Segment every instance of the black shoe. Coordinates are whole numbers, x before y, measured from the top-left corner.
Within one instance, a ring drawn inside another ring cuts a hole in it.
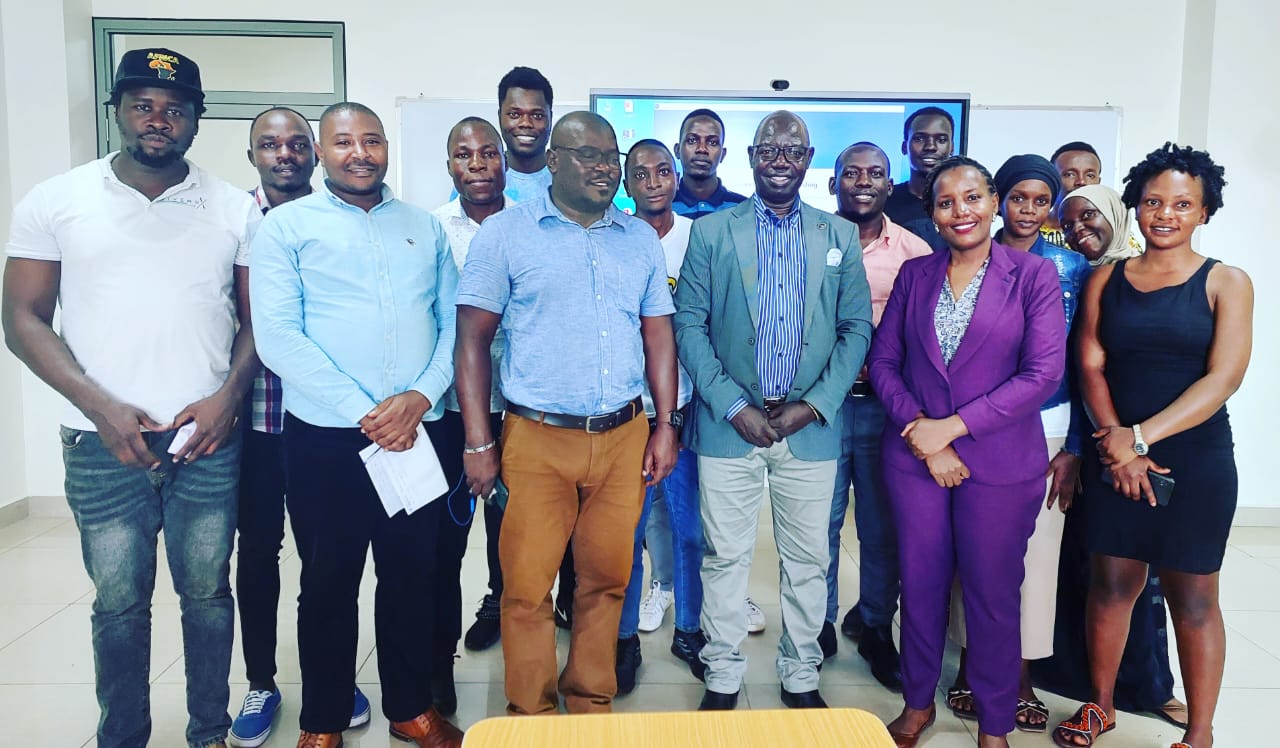
[[[903,687],[901,675],[899,654],[894,644],[890,626],[865,628],[858,644],[858,653],[870,664],[873,677],[890,691],[901,692]]]
[[[695,662],[701,664],[699,653],[706,643],[706,638],[702,631],[686,632],[677,629],[674,634],[670,650],[673,655],[693,667]]]
[[[457,710],[457,697],[454,678],[454,656],[450,656],[446,661],[439,663],[432,675],[430,686],[433,708],[443,716],[453,716]]]
[[[828,706],[821,696],[818,690],[814,690],[800,693],[794,693],[787,690],[784,687],[780,689],[781,693],[781,700],[786,707],[793,709],[803,709],[828,708]]]
[[[562,601],[557,599],[554,605],[554,621],[556,626],[562,629],[568,630],[572,630],[572,598],[566,601]]]
[[[731,694],[725,694],[709,690],[706,690],[698,708],[701,711],[731,710],[735,709],[738,700],[739,692],[735,692]]]
[[[824,621],[818,640],[823,656],[824,660],[834,657],[837,653],[837,639],[834,624],[828,621]]]
[[[637,671],[642,662],[642,655],[640,639],[637,634],[625,639],[618,639],[617,644],[615,670],[617,686],[616,696],[624,696],[632,692],[636,685],[636,677]]]
[[[491,647],[499,641],[501,632],[499,600],[491,594],[487,594],[483,597],[480,608],[477,610],[475,623],[467,630],[464,640],[464,646],[470,651],[482,651]]]
[[[693,676],[700,681],[705,682],[707,666],[700,658],[700,652],[706,644],[706,638],[701,630],[693,632],[684,632],[677,629],[674,635],[670,651],[681,660],[687,663]]]
[[[859,640],[866,628],[861,616],[860,611],[856,605],[847,612],[847,613],[841,624],[841,633],[845,636],[855,641]]]

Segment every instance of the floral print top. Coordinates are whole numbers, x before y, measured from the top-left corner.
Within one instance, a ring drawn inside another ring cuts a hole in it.
[[[944,363],[949,366],[969,326],[976,304],[977,298],[990,260],[989,256],[964,290],[959,299],[955,298],[948,276],[944,276],[944,282],[934,312],[934,326]]]

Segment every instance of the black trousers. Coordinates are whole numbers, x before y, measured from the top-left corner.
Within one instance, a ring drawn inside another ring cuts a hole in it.
[[[437,503],[443,504],[439,517],[435,632],[432,651],[438,662],[451,662],[462,634],[462,612],[461,567],[475,513],[482,505],[485,516],[490,589],[497,595],[501,595],[502,581],[497,549],[502,513],[497,507],[471,497],[463,476],[463,454],[465,434],[460,413],[446,410],[438,423],[442,436],[436,444],[445,474],[450,483],[452,493]],[[494,435],[501,433],[502,413],[490,414],[490,424]]]
[[[284,535],[285,493],[283,446],[281,435],[255,431],[249,426],[250,418],[242,418],[243,438],[239,489],[236,591],[246,676],[250,683],[264,683],[273,680],[276,673],[277,615],[280,593],[279,555]]]
[[[387,516],[357,452],[371,442],[358,429],[318,428],[286,414],[284,436],[288,510],[302,565],[298,615],[298,640],[303,689],[300,729],[320,733],[340,732],[347,727],[353,707],[358,624],[357,597],[368,550],[371,544],[377,578],[375,597],[375,633],[383,712],[389,721],[408,721],[430,708],[431,653],[424,642],[431,641],[435,613],[431,604],[437,553],[437,530],[443,501],[436,501],[410,515]],[[433,444],[445,443],[438,420],[424,424]]]

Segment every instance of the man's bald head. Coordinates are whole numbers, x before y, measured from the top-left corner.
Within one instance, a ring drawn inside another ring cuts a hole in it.
[[[551,146],[574,147],[582,141],[584,134],[588,132],[605,135],[616,144],[616,136],[610,123],[599,115],[592,112],[582,111],[575,111],[567,114],[559,119],[553,127],[550,139]]]
[[[803,145],[807,146],[811,143],[807,125],[799,116],[787,110],[780,110],[767,115],[760,123],[755,134],[754,143],[758,145],[764,140],[773,140],[775,135],[784,134],[794,135],[801,138]]]
[[[605,119],[591,112],[577,111],[566,115],[556,122],[551,134],[547,166],[552,175],[551,196],[558,205],[578,214],[574,220],[582,219],[584,227],[603,215],[618,189],[622,168],[616,137],[612,127]]]

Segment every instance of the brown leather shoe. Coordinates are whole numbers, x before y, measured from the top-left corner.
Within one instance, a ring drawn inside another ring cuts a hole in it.
[[[435,709],[431,708],[410,721],[400,722],[392,722],[390,726],[390,734],[397,739],[413,743],[420,748],[460,748],[463,741],[463,732],[443,718]]]
[[[343,744],[342,733],[314,733],[303,731],[299,737],[296,748],[342,748]]]
[[[934,724],[936,717],[936,708],[931,708],[928,719],[921,725],[919,729],[913,732],[898,732],[890,730],[890,735],[893,739],[897,748],[914,748],[925,731]]]

